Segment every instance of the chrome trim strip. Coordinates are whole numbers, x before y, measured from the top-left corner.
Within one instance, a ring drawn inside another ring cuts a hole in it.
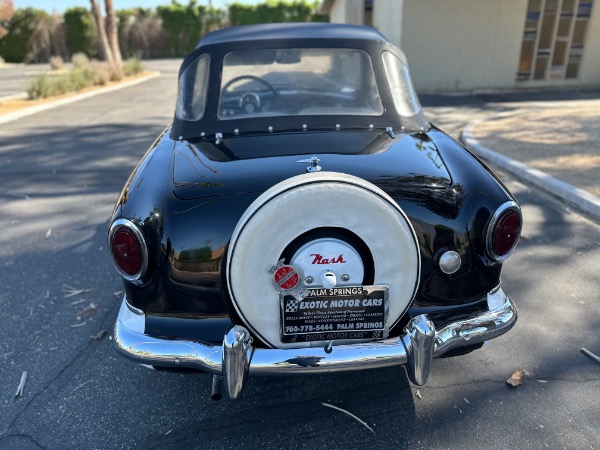
[[[135,314],[140,316],[144,316],[144,312],[140,309],[135,307],[128,302],[126,298],[124,300],[127,307],[131,312]]]
[[[512,247],[505,255],[501,256],[496,255],[492,246],[492,232],[500,216],[508,209],[513,209],[519,216],[521,223],[521,229],[522,227],[522,212],[520,207],[515,201],[507,201],[500,206],[495,212],[492,217],[487,228],[485,242],[486,254],[493,263],[501,262],[507,259],[513,252],[517,244],[519,239],[517,239]]]
[[[128,219],[121,218],[116,220],[111,224],[108,235],[108,246],[111,254],[111,258],[115,267],[121,276],[126,280],[134,282],[139,280],[146,272],[148,264],[148,249],[143,234],[138,226]],[[133,232],[140,243],[142,250],[143,261],[142,262],[142,266],[139,272],[133,275],[130,275],[122,271],[114,259],[112,252],[112,247],[111,243],[113,235],[120,226],[127,228]]]
[[[253,349],[249,333],[241,326],[234,327],[228,334],[223,347],[192,341],[158,339],[128,329],[124,324],[120,313],[114,328],[114,343],[116,350],[126,357],[140,363],[160,366],[197,368],[216,375],[224,375],[228,392],[235,395],[240,393],[246,374],[256,376],[319,373],[376,368],[407,364],[411,381],[418,386],[426,382],[432,357],[439,357],[450,350],[463,346],[476,344],[500,336],[512,328],[517,319],[517,308],[499,287],[489,292],[486,296],[501,296],[504,300],[498,308],[465,320],[455,322],[437,331],[425,315],[414,318],[406,328],[404,336],[366,343],[334,346],[331,352],[327,353],[325,348],[275,349]],[[228,359],[231,352],[231,359],[226,365],[223,358]]]

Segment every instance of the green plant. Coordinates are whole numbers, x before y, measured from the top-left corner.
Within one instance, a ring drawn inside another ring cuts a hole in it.
[[[123,79],[124,75],[122,68],[116,65],[113,65],[107,64],[107,69],[109,73],[111,82],[112,81],[119,81]]]
[[[27,82],[26,89],[27,94],[30,99],[39,99],[71,92],[76,92],[89,87],[97,85],[104,85],[111,81],[117,81],[123,78],[123,72],[119,67],[95,60],[90,61],[83,53],[73,55],[73,66],[66,74],[56,75],[43,74],[32,78]],[[126,70],[130,73],[139,73],[143,68],[141,62],[135,59],[131,59],[125,62]]]
[[[139,58],[128,58],[123,64],[123,72],[126,76],[130,76],[135,75],[144,71],[144,66]]]
[[[55,77],[49,77],[48,79],[50,87],[48,96],[65,94],[72,91],[73,87],[72,82],[69,76],[59,76]]]
[[[188,5],[183,5],[174,0],[171,5],[157,7],[157,14],[162,20],[163,28],[168,40],[170,51],[173,56],[185,56],[195,45],[201,36],[202,28],[202,19],[207,7],[196,5],[194,0],[190,0]]]
[[[47,97],[52,94],[50,92],[51,90],[49,78],[47,75],[43,74],[43,75],[33,77],[27,81],[25,88],[28,98],[33,100]]]
[[[89,66],[89,72],[91,75],[91,85],[106,85],[111,79],[111,71],[108,64],[104,62],[92,61]]]
[[[231,26],[240,25],[266,23],[295,22],[318,21],[322,21],[322,16],[317,15],[318,2],[309,2],[305,0],[285,1],[277,1],[271,0],[264,3],[253,5],[249,5],[238,3],[229,4],[229,17]]]
[[[71,59],[72,60],[72,64],[74,69],[83,69],[88,67],[90,63],[90,61],[88,57],[87,57],[85,53],[80,52],[73,54],[73,55]]]
[[[58,56],[52,56],[49,59],[49,63],[52,71],[53,70],[60,70],[64,68],[64,61],[62,57]]]
[[[22,9],[17,9],[8,23],[2,24],[7,32],[0,40],[0,53],[7,62],[24,62],[30,52],[31,43],[33,34],[40,21],[50,21],[50,16],[44,11],[32,8],[24,8]]]
[[[66,10],[64,17],[66,40],[68,51],[72,54],[80,52],[84,53],[90,57],[95,56],[97,52],[96,48],[97,34],[97,29],[93,18],[91,14],[86,8],[80,7],[75,7]]]

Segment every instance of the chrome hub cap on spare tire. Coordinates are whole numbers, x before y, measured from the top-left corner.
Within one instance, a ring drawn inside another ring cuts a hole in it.
[[[283,308],[283,290],[296,283],[294,275],[298,274],[298,283],[293,294],[299,302],[314,288],[366,287],[364,292],[374,292],[373,297],[382,298],[385,289],[386,331],[398,322],[412,301],[418,285],[420,270],[420,254],[414,231],[405,214],[395,201],[380,189],[364,180],[347,174],[321,172],[293,177],[274,186],[256,199],[243,214],[234,232],[230,243],[226,268],[228,287],[234,307],[246,326],[267,345],[278,348],[290,348],[320,346],[330,343],[327,339],[317,340],[321,335],[314,335],[312,342],[294,342],[282,338]],[[370,303],[368,297],[360,297],[361,305]],[[288,271],[291,275],[289,284],[287,278],[281,278]],[[333,343],[349,343],[341,338]],[[328,205],[322,208],[305,205]],[[356,336],[349,336],[353,343]]]
[[[341,240],[333,238],[321,238],[307,243],[297,250],[291,259],[291,263],[300,267],[303,271],[306,288],[319,286],[330,288],[340,286],[363,285],[364,271],[363,262],[358,252],[349,244]]]

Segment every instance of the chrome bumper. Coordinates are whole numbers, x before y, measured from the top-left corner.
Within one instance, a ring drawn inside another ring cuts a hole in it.
[[[515,306],[499,287],[487,294],[489,311],[470,318],[452,323],[437,331],[434,325],[424,314],[413,318],[406,327],[403,336],[365,343],[333,346],[328,348],[273,349],[253,348],[251,335],[246,328],[236,325],[229,330],[220,346],[191,341],[160,339],[143,334],[144,317],[142,312],[130,307],[124,299],[114,330],[114,346],[122,355],[139,363],[155,366],[197,368],[216,375],[222,375],[226,392],[233,399],[239,397],[247,375],[285,375],[342,371],[385,367],[395,365],[406,365],[411,382],[420,386],[426,384],[432,358],[441,356],[450,350],[492,339],[508,331],[516,323],[517,311]]]

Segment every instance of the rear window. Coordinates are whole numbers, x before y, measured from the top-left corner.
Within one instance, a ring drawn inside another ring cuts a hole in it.
[[[224,120],[251,117],[276,116],[332,115],[350,115],[379,116],[384,112],[376,81],[370,56],[362,50],[333,48],[324,49],[308,48],[260,50],[230,52],[224,57],[218,114],[218,118]]]
[[[391,52],[385,51],[382,55],[384,66],[395,106],[397,111],[401,116],[408,117],[414,116],[422,109],[411,81],[407,65]]]
[[[205,113],[207,91],[209,74],[210,59],[208,55],[203,54],[191,63],[180,75],[176,111],[176,115],[179,119],[191,121],[195,121],[201,119]]]

